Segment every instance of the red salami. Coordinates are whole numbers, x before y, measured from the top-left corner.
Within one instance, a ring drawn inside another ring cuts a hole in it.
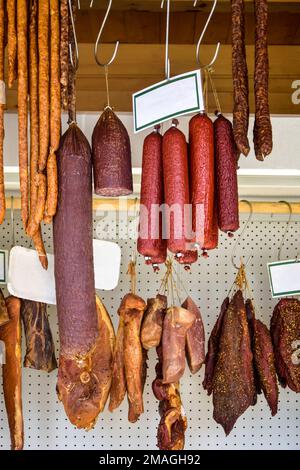
[[[194,240],[202,249],[206,249],[215,244],[215,234],[213,229],[214,221],[214,148],[213,123],[206,114],[202,113],[194,116],[189,123],[189,160],[191,193],[192,215],[192,224],[194,236]]]
[[[184,135],[177,127],[178,121],[174,119],[171,128],[163,135],[163,162],[164,184],[166,211],[170,212],[166,216],[168,240],[168,249],[175,254],[180,253],[186,250],[186,242],[189,238],[188,234],[189,226],[189,189],[187,143]]]
[[[187,270],[190,269],[190,265],[198,261],[198,251],[194,250],[186,250],[188,251],[183,251],[183,252],[176,255],[175,256],[176,261],[181,264],[185,265],[185,269]]]
[[[239,217],[238,194],[237,172],[236,155],[233,133],[231,122],[222,115],[220,113],[214,123],[215,157],[217,203],[218,213],[218,222],[220,230],[227,232],[233,232],[239,229]]]
[[[152,264],[155,259],[160,258],[165,262],[166,254],[166,240],[162,238],[162,214],[160,210],[164,201],[162,159],[162,137],[159,131],[159,126],[154,131],[145,138],[143,149],[142,174],[141,185],[140,208],[139,233],[137,244],[137,251],[144,256],[149,264]]]

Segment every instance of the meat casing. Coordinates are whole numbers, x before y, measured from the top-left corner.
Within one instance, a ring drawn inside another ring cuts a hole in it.
[[[97,195],[108,196],[119,196],[132,194],[133,189],[132,174],[130,141],[128,133],[123,124],[111,108],[107,107],[102,114],[97,123],[94,129],[92,137],[92,149],[94,176],[94,190]]]
[[[187,145],[184,134],[176,127],[176,122],[174,121],[173,126],[163,135],[163,168],[164,182],[165,204],[170,213],[170,216],[166,215],[166,221],[168,225],[168,240],[167,245],[169,250],[174,253],[180,253],[186,250],[186,242],[189,237],[189,223],[187,210],[189,206],[189,191],[188,168]]]
[[[250,148],[247,133],[248,135],[249,117],[249,96],[248,73],[246,57],[245,36],[244,0],[231,0],[232,24],[232,64],[233,86],[234,109],[233,110],[233,130],[235,142],[238,148],[239,152],[246,156],[249,154]]]
[[[267,35],[268,25],[268,7],[267,0],[254,0],[255,10],[255,62],[254,83],[255,105],[254,143],[256,158],[259,160],[264,160],[265,156],[269,155],[272,151],[273,144],[272,139],[272,130],[269,107],[268,96],[269,68]]]
[[[192,209],[192,224],[195,242],[203,249],[207,249],[207,246],[211,244],[213,236],[214,208],[214,147],[213,124],[209,117],[204,114],[198,114],[189,121],[189,159],[190,179],[191,189],[190,189]]]
[[[100,410],[99,395],[101,395],[100,384],[95,378],[98,366],[96,352],[96,348],[99,329],[96,307],[94,279],[92,235],[92,166],[90,145],[77,125],[73,123],[62,137],[58,154],[58,175],[59,195],[57,212],[53,224],[56,294],[60,341],[60,353],[58,383],[57,387],[59,396],[64,404],[66,412],[71,422],[79,427],[90,428],[93,424]]]
[[[12,450],[22,450],[24,442],[22,403],[22,371],[21,362],[22,358],[21,347],[21,326],[20,311],[21,303],[18,298],[11,296],[6,299],[6,305],[8,310],[10,321],[0,328],[0,340],[4,342],[5,346],[5,364],[2,365],[3,377],[3,385],[4,399],[7,412],[9,426],[11,439],[11,444]]]
[[[221,231],[228,232],[233,232],[239,229],[239,216],[238,195],[237,172],[236,155],[232,127],[231,122],[222,115],[220,113],[214,123],[215,158],[217,203],[218,217],[218,224]]]
[[[157,257],[161,253],[166,251],[166,240],[162,238],[162,214],[160,208],[164,201],[163,179],[162,160],[162,137],[158,130],[155,130],[145,138],[143,148],[142,174],[141,185],[140,206],[139,235],[137,243],[137,249],[139,253],[148,258]]]

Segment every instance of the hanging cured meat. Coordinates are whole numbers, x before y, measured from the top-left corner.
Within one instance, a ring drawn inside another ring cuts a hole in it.
[[[172,384],[164,384],[162,371],[163,365],[163,355],[162,346],[160,345],[157,349],[158,361],[155,369],[156,371],[156,377],[152,385],[153,392],[159,403],[159,410],[161,418],[158,429],[157,438],[157,445],[160,450],[183,450],[185,441],[185,432],[187,428],[187,421],[181,400],[180,392],[178,383]]]
[[[130,139],[127,131],[123,124],[110,107],[106,107],[98,121],[94,129],[92,137],[92,152],[94,175],[94,190],[97,195],[112,197],[128,195],[132,193],[133,189],[131,159]]]
[[[178,263],[184,265],[185,270],[189,270],[190,269],[190,265],[198,261],[198,252],[194,250],[188,250],[177,254],[176,256],[175,254],[175,258]]]
[[[286,298],[279,301],[274,310],[271,322],[271,334],[274,348],[276,369],[280,384],[284,387],[288,386],[292,390],[299,393],[300,391],[300,366],[297,354],[300,326],[300,301],[292,298]]]
[[[5,346],[5,362],[2,366],[3,378],[3,385],[4,399],[7,412],[9,426],[11,439],[11,446],[12,450],[22,450],[24,443],[23,418],[22,405],[22,383],[21,352],[21,324],[20,311],[21,303],[19,299],[11,296],[6,299],[6,304],[10,321],[0,327],[0,340],[4,342]]]
[[[201,249],[206,250],[215,244],[214,220],[214,145],[213,124],[209,117],[205,114],[197,114],[189,121],[189,153],[190,189],[192,209],[192,222],[193,232],[195,237],[194,241],[198,244]]]
[[[144,349],[148,350],[154,347],[158,347],[161,341],[162,335],[162,330],[163,320],[167,306],[167,296],[158,294],[154,299],[148,299],[147,304],[147,309],[145,313],[142,325],[141,332],[141,341]]]
[[[234,101],[233,118],[233,131],[235,142],[240,153],[244,154],[246,157],[249,153],[250,149],[248,138],[249,114],[249,96],[248,71],[246,58],[245,33],[244,0],[231,0],[231,7],[232,33],[232,64],[233,86],[233,97]]]
[[[1,288],[0,291],[0,327],[5,324],[9,321],[9,317],[7,308],[4,296],[3,295]]]
[[[120,309],[119,311],[119,324],[116,337],[115,349],[114,350],[112,368],[112,382],[111,386],[110,395],[109,411],[113,412],[116,409],[120,406],[124,399],[127,391],[126,384],[125,372],[124,361],[124,322],[123,318],[120,314]]]
[[[185,350],[187,331],[191,328],[195,321],[195,314],[181,307],[172,307],[168,309],[164,319],[163,328],[162,344],[163,354],[163,381],[165,384],[178,382],[184,373],[185,369]]]
[[[214,326],[208,341],[208,350],[205,361],[205,377],[203,382],[203,386],[205,390],[207,390],[208,395],[211,395],[213,388],[213,380],[215,368],[218,357],[219,347],[219,343],[221,335],[224,316],[228,308],[229,304],[229,298],[227,297],[223,302],[221,307],[221,311],[216,323]]]
[[[182,307],[190,312],[194,315],[195,319],[194,324],[188,330],[186,336],[186,355],[189,368],[192,374],[197,373],[200,369],[205,361],[205,334],[204,327],[200,311],[194,301],[188,296],[182,305]]]
[[[235,146],[231,122],[220,113],[214,123],[215,158],[216,180],[216,191],[218,218],[218,223],[220,230],[231,233],[239,229],[239,224],[238,186],[237,179],[237,170]]]
[[[5,35],[4,26],[5,2],[2,0],[0,2],[0,223],[1,225],[5,217],[6,207],[5,195],[4,180],[4,161],[3,157],[4,137],[4,111],[6,98],[5,95],[4,68],[4,55],[5,50],[4,39]]]
[[[159,125],[154,131],[145,138],[143,148],[142,172],[140,204],[139,235],[137,243],[137,251],[144,256],[147,262],[152,262],[161,255],[164,263],[166,257],[167,243],[166,239],[163,239],[163,231],[162,226],[163,222],[162,207],[164,200],[162,157],[162,137],[159,131]]]
[[[8,57],[8,84],[9,88],[12,88],[13,84],[17,77],[17,42],[16,19],[16,6],[17,0],[7,0],[7,33],[8,39],[7,43]]]
[[[59,194],[58,207],[53,226],[55,265],[55,275],[58,317],[60,340],[60,352],[58,382],[57,386],[58,394],[64,405],[67,415],[72,423],[81,428],[88,428],[92,427],[101,409],[101,401],[103,393],[102,372],[102,366],[103,356],[110,355],[110,343],[101,339],[100,330],[100,314],[96,307],[94,279],[92,235],[92,167],[90,146],[80,130],[74,122],[62,137],[58,157],[58,172]]]
[[[214,371],[213,386],[213,399],[214,411],[213,415],[216,422],[222,425],[227,436],[232,429],[236,421],[254,401],[255,391],[253,368],[253,357],[246,313],[242,292],[238,290],[232,299],[223,317],[222,332],[220,339],[218,356]]]
[[[168,226],[166,230],[166,235],[168,235],[168,249],[172,252],[176,254],[186,251],[186,243],[189,239],[190,232],[189,211],[189,189],[187,143],[184,135],[177,127],[178,121],[173,119],[171,128],[163,135],[163,168],[164,182],[165,204],[169,212],[166,216],[166,222]]]
[[[146,308],[145,302],[139,297],[133,294],[127,294],[123,299],[120,308],[120,314],[124,320],[124,365],[128,398],[130,408],[129,419],[134,415],[135,421],[144,412],[143,397],[144,360],[140,336],[140,331],[144,312]]]
[[[24,327],[26,342],[26,354],[24,360],[24,367],[29,367],[38,370],[49,372],[57,368],[57,364],[55,356],[55,349],[47,313],[47,304],[27,300],[22,300],[21,309],[21,316]]]
[[[255,385],[256,393],[254,399],[253,405],[257,404],[257,395],[261,394],[262,391],[261,386],[261,381],[259,373],[255,359],[255,323],[256,321],[255,316],[255,312],[253,303],[251,299],[247,299],[245,303],[246,312],[247,318],[250,337],[251,343],[251,348],[253,352],[253,368]]]
[[[271,410],[272,416],[276,415],[278,408],[278,389],[274,355],[272,342],[270,333],[268,329],[261,321],[256,319],[254,325],[254,350],[253,348],[255,366],[258,372],[261,387]]]
[[[255,12],[255,61],[254,84],[255,106],[254,142],[256,159],[263,161],[265,157],[271,153],[273,145],[272,138],[272,128],[270,116],[268,91],[269,81],[269,70],[268,47],[267,37],[268,25],[268,5],[267,0],[254,0]]]

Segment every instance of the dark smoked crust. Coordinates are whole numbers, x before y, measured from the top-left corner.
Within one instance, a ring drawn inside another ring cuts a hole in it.
[[[271,153],[273,145],[272,140],[272,130],[269,107],[268,87],[269,77],[269,71],[268,48],[267,40],[268,26],[268,7],[267,0],[254,0],[255,10],[255,64],[254,81],[255,103],[254,145],[256,158],[262,160]]]
[[[57,364],[55,356],[55,349],[47,313],[47,304],[27,300],[22,300],[21,307],[21,315],[24,327],[26,342],[26,352],[24,360],[24,366],[38,370],[49,372],[57,368]]]
[[[231,0],[232,22],[232,65],[234,106],[233,111],[233,130],[235,142],[238,148],[239,152],[247,156],[250,150],[250,147],[247,135],[248,135],[249,117],[249,95],[248,72],[246,59],[245,34],[244,0]]]
[[[102,114],[97,123],[94,129],[92,137],[92,149],[94,176],[94,190],[97,195],[108,196],[114,197],[128,195],[133,192],[132,172],[130,139],[127,131],[123,124],[111,108],[107,107]]]

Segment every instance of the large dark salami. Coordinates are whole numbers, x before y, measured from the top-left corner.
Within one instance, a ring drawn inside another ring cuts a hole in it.
[[[62,401],[70,421],[78,427],[91,428],[100,410],[100,384],[97,376],[100,365],[100,359],[97,355],[98,337],[98,324],[95,295],[94,280],[92,235],[92,165],[90,145],[76,124],[72,124],[62,138],[58,154],[58,177],[59,193],[58,206],[53,226],[55,265],[55,276],[60,342],[60,352],[58,382],[57,387],[59,397]]]

